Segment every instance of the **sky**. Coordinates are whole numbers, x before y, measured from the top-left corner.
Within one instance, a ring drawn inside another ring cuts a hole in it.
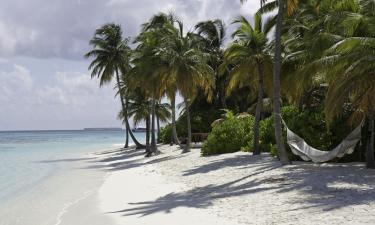
[[[197,22],[212,19],[220,18],[228,25],[240,15],[251,16],[259,8],[259,0],[248,0],[246,4],[241,5],[239,0],[2,0],[0,11],[0,130],[39,130],[62,129],[81,129],[87,127],[120,127],[122,122],[117,119],[117,114],[120,108],[119,100],[114,97],[115,93],[113,84],[100,88],[97,79],[91,79],[88,69],[89,61],[82,56],[90,49],[88,43],[96,28],[106,23],[111,22],[121,24],[124,32],[124,36],[134,37],[139,30],[141,24],[145,22],[153,15],[159,12],[172,12],[184,21],[185,30],[191,30]]]

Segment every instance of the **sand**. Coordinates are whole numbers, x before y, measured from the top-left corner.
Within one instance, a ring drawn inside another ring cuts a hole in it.
[[[144,158],[144,150],[127,149],[115,149],[99,152],[69,161],[74,161],[74,169],[47,181],[36,193],[26,198],[21,198],[0,211],[0,225],[80,225],[84,224],[97,225],[236,225],[263,224],[375,224],[375,170],[367,170],[362,163],[334,164],[333,163],[319,164],[304,162],[295,162],[291,165],[282,167],[278,161],[269,155],[252,156],[248,153],[240,152],[207,157],[201,157],[199,149],[195,149],[184,155],[178,147],[164,145],[159,147],[161,153],[150,158]]]
[[[365,169],[363,164],[359,163],[341,164],[315,164],[304,162],[296,162],[292,165],[281,167],[278,161],[267,154],[259,156],[253,156],[242,152],[201,158],[199,149],[193,149],[191,153],[184,154],[176,147],[162,146],[158,148],[162,153],[151,158],[143,158],[143,151],[136,150],[116,151],[97,155],[97,159],[92,161],[89,169],[109,171],[109,174],[95,196],[98,206],[97,212],[111,219],[116,225],[161,225],[188,224],[205,225],[214,224],[218,225],[257,224],[375,224],[375,171]]]

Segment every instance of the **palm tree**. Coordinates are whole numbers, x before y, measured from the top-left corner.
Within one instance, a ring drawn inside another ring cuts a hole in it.
[[[273,105],[274,113],[275,133],[275,137],[278,150],[278,155],[282,164],[290,164],[290,162],[282,139],[281,116],[281,101],[280,103],[281,95],[280,75],[281,73],[281,33],[283,25],[284,9],[285,7],[288,15],[291,15],[297,8],[299,0],[287,0],[284,3],[284,0],[280,0],[272,1],[264,5],[268,0],[260,0],[261,6],[261,10],[271,8],[276,5],[278,6],[278,10],[276,23],[275,42],[274,69],[273,67]],[[243,4],[246,0],[240,0]]]
[[[223,108],[227,108],[225,92],[225,88],[227,84],[227,76],[222,76],[219,72],[219,67],[223,60],[224,55],[223,52],[222,47],[224,43],[226,32],[225,23],[221,20],[217,19],[215,20],[210,20],[201,22],[196,25],[195,29],[199,39],[202,40],[204,48],[203,47],[204,52],[210,55],[209,64],[214,71],[215,75],[215,88],[214,90],[215,102],[219,103]]]
[[[87,58],[93,57],[94,59],[89,66],[89,70],[92,70],[91,76],[92,78],[96,77],[100,78],[100,86],[111,82],[114,75],[116,79],[118,89],[120,89],[121,84],[120,80],[121,72],[124,77],[130,69],[130,60],[131,50],[128,44],[129,39],[122,39],[122,31],[120,25],[110,23],[104,25],[96,30],[94,37],[90,41],[90,45],[94,48],[84,55]],[[136,139],[130,129],[130,126],[128,120],[124,93],[119,90],[121,104],[125,119],[126,129],[129,133],[133,141],[137,146],[138,149],[143,147]]]
[[[234,66],[230,73],[231,79],[228,86],[228,93],[232,91],[238,86],[249,85],[252,89],[254,86],[258,93],[257,104],[255,116],[254,131],[254,140],[253,145],[254,155],[260,154],[259,143],[259,125],[261,117],[261,112],[263,107],[264,89],[264,82],[265,76],[270,77],[272,73],[272,58],[269,51],[267,41],[268,43],[267,35],[272,27],[267,23],[262,23],[262,18],[260,14],[256,14],[254,17],[254,26],[250,24],[250,23],[246,18],[242,17],[234,22],[240,25],[234,33],[233,32],[234,42],[227,49],[225,52],[225,60],[221,67],[221,70],[225,70],[229,64],[234,65]]]
[[[146,155],[147,157],[151,156],[152,153],[149,140],[150,140],[150,117],[152,104],[151,100],[147,97],[144,91],[140,88],[136,88],[130,92],[128,100],[129,100],[128,105],[128,115],[133,117],[134,125],[136,125],[143,121],[145,121],[146,125]],[[122,111],[121,111],[118,116],[120,119],[124,119],[124,115]]]
[[[202,88],[207,93],[211,90],[212,82],[212,69],[207,65],[208,59],[208,55],[203,53],[200,47],[198,49],[198,43],[202,43],[192,34],[184,35],[182,22],[177,19],[172,15],[161,14],[155,16],[147,23],[143,25],[143,31],[138,40],[142,39],[140,48],[145,47],[145,36],[153,43],[148,44],[150,55],[148,62],[153,62],[151,66],[142,66],[143,70],[146,68],[152,68],[149,73],[154,81],[150,84],[158,83],[157,88],[153,90],[154,96],[160,98],[164,93],[171,101],[173,135],[175,143],[179,143],[176,130],[175,109],[175,101],[177,90],[182,95],[186,104],[196,97],[198,88]],[[187,115],[188,139],[184,152],[190,151],[191,133],[190,113],[188,109],[186,112]]]
[[[200,88],[211,98],[210,92],[212,88],[214,79],[214,73],[211,67],[208,65],[209,55],[204,53],[195,35],[189,34],[184,35],[182,22],[178,21],[178,29],[172,29],[174,35],[168,35],[163,39],[162,48],[159,49],[159,53],[168,64],[167,72],[165,77],[171,77],[175,82],[175,86],[183,98],[186,106],[187,126],[188,134],[186,146],[183,151],[184,153],[190,151],[191,135],[191,124],[189,107],[192,101],[197,95],[199,88]]]
[[[171,103],[172,130],[173,138],[174,143],[179,145],[180,143],[178,139],[176,127],[176,99],[177,89],[176,80],[172,73],[165,73],[164,70],[165,63],[166,63],[159,52],[163,47],[161,44],[163,40],[166,36],[170,36],[175,34],[175,24],[179,22],[176,17],[172,14],[159,13],[151,18],[147,23],[143,24],[142,33],[152,33],[155,38],[156,42],[152,43],[152,54],[155,60],[159,61],[160,69],[158,74],[164,74],[158,77],[157,81],[159,85],[159,91],[158,95],[166,95]]]
[[[133,86],[142,88],[151,101],[151,151],[156,154],[157,151],[155,132],[156,128],[157,106],[165,92],[166,84],[163,79],[168,72],[168,63],[163,59],[159,53],[162,43],[163,36],[168,34],[168,30],[161,26],[162,17],[158,15],[153,17],[150,22],[143,25],[144,27],[143,31],[140,33],[136,39],[138,45],[135,51],[132,63],[134,67],[132,71],[135,76]]]
[[[281,87],[286,86],[289,88],[282,90],[282,94],[287,100],[296,104],[301,112],[304,107],[304,101],[311,91],[320,87],[324,82],[325,78],[322,74],[317,72],[317,66],[310,64],[314,61],[322,56],[327,48],[337,41],[335,35],[329,34],[329,30],[325,27],[324,22],[325,19],[322,19],[322,8],[318,5],[319,0],[313,0],[300,5],[298,10],[291,16],[285,20],[283,36],[283,46],[284,54],[282,66],[282,71],[283,75],[281,81]]]
[[[332,121],[332,119],[341,114],[342,105],[349,102],[355,107],[360,114],[364,114],[367,118],[368,123],[369,135],[367,139],[366,164],[367,168],[375,168],[374,152],[375,126],[374,128],[375,106],[375,101],[374,97],[375,93],[375,22],[375,2],[370,0],[363,0],[359,1],[353,1],[351,5],[336,5],[335,10],[340,9],[341,21],[337,30],[337,35],[340,34],[341,39],[326,51],[326,55],[316,62],[323,64],[322,69],[327,76],[329,85],[326,102],[326,114],[328,121]]]
[[[292,34],[286,41],[285,50],[289,51],[283,61],[298,67],[295,73],[306,74],[301,77],[307,77],[310,83],[316,77],[322,77],[328,85],[328,91],[326,95],[325,109],[327,121],[331,123],[334,118],[342,114],[344,105],[349,105],[356,110],[352,117],[365,114],[369,125],[369,135],[367,139],[366,164],[368,168],[375,168],[374,153],[374,101],[372,97],[375,93],[373,89],[374,83],[374,68],[375,30],[373,29],[375,21],[375,2],[368,0],[347,0],[337,1],[333,0],[321,1],[317,0],[301,5],[295,16],[288,21],[288,36]]]

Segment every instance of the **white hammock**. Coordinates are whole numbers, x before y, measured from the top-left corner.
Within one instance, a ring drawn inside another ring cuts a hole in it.
[[[303,160],[308,161],[312,161],[316,163],[329,161],[337,157],[341,158],[342,157],[347,154],[352,154],[357,144],[361,138],[361,129],[363,124],[363,120],[359,126],[352,131],[340,144],[330,151],[322,151],[314,148],[310,146],[300,137],[289,129],[286,125],[285,121],[283,121],[285,127],[287,131],[287,142],[291,149],[294,154],[300,156]]]

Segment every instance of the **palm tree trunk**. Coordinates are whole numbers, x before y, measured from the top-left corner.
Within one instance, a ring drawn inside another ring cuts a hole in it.
[[[191,123],[190,119],[189,104],[187,100],[185,99],[184,99],[186,110],[187,123],[187,127],[188,135],[185,147],[183,151],[183,153],[185,153],[190,152],[191,136],[192,136],[191,131]]]
[[[150,157],[152,154],[150,146],[150,116],[148,115],[146,119],[146,157]]]
[[[124,148],[128,148],[129,146],[129,133],[128,129],[125,129],[126,134],[125,137],[125,143]]]
[[[125,139],[125,144],[124,148],[128,148],[129,146],[129,131],[126,126],[125,131],[126,132]],[[126,101],[126,102],[125,105],[126,103],[126,108],[128,108],[128,101]]]
[[[159,137],[160,131],[160,119],[158,115],[156,115],[157,127],[157,142],[160,143]]]
[[[290,163],[282,138],[281,118],[280,89],[281,89],[280,84],[281,62],[281,31],[283,23],[284,7],[284,0],[278,0],[278,11],[276,27],[275,48],[274,66],[273,77],[273,101],[275,129],[275,137],[278,150],[278,155],[280,160],[283,165],[290,164]]]
[[[124,117],[126,128],[128,131],[134,143],[136,144],[138,150],[139,149],[144,148],[144,146],[138,142],[134,135],[130,129],[130,125],[129,124],[127,110],[126,105],[124,101],[124,97],[123,94],[120,89],[120,80],[118,71],[116,69],[116,75],[117,83],[119,90],[120,97],[122,108],[124,113]]]
[[[225,109],[227,108],[225,94],[225,78],[224,80],[220,80],[219,78],[220,76],[218,72],[218,69],[219,65],[216,65],[215,68],[215,78],[217,82],[216,81],[216,86],[218,90],[218,95],[219,101],[221,105],[222,108]]]
[[[227,109],[227,107],[225,95],[225,85],[221,85],[221,87],[219,91],[220,92],[220,96],[221,104],[224,109]]]
[[[153,153],[157,152],[156,138],[155,135],[155,114],[156,102],[153,98],[152,103],[152,112],[151,129],[151,150]]]
[[[138,142],[133,133],[131,129],[130,130],[130,125],[128,119],[126,119],[126,123],[128,127],[128,131],[130,136],[137,147],[137,149],[144,149],[145,147],[145,146]]]
[[[368,168],[375,169],[374,150],[374,138],[375,134],[374,125],[374,110],[372,109],[371,108],[368,116],[368,120],[369,126],[368,125],[369,135],[367,147],[366,156],[366,167]]]
[[[253,155],[260,155],[261,153],[259,146],[259,129],[261,117],[261,114],[263,106],[263,80],[263,72],[261,62],[258,61],[257,63],[258,77],[258,97],[256,111],[255,115],[254,130],[253,150]]]
[[[178,139],[176,125],[176,108],[175,110],[176,106],[175,97],[174,95],[171,100],[171,104],[172,118],[172,130],[173,140],[174,144],[180,145],[180,143]]]

